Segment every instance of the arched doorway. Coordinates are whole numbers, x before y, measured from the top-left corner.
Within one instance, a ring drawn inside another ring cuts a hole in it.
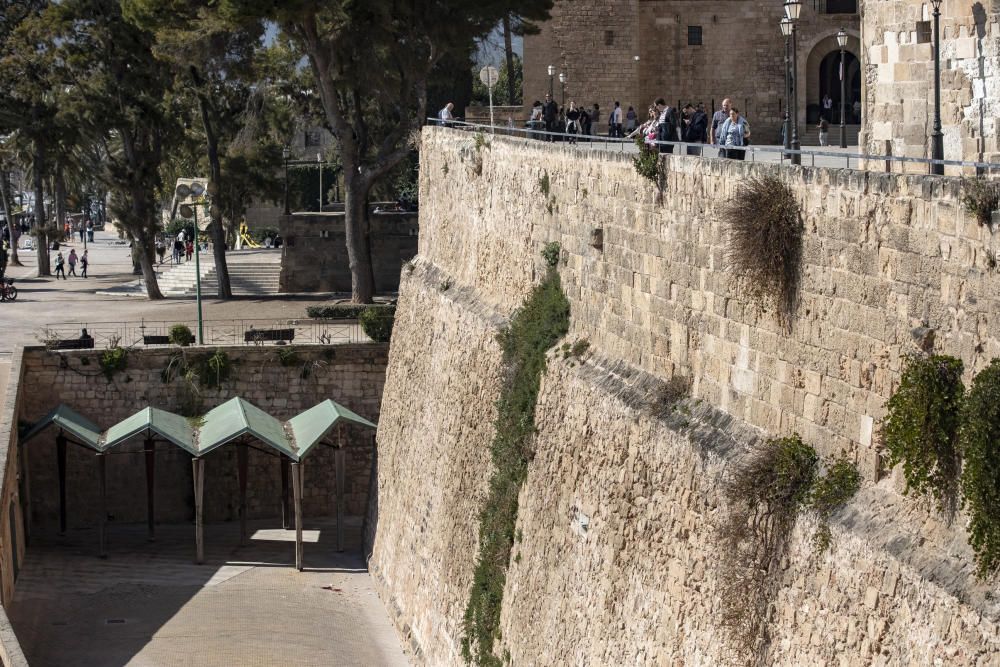
[[[819,86],[819,100],[824,100],[828,95],[832,102],[832,110],[827,115],[827,120],[832,123],[840,123],[841,96],[842,90],[840,75],[841,61],[841,54],[838,50],[827,54],[820,63],[818,76]],[[844,70],[846,74],[846,123],[855,124],[861,122],[854,110],[855,102],[861,99],[861,75],[860,63],[853,53],[848,52],[844,53]]]

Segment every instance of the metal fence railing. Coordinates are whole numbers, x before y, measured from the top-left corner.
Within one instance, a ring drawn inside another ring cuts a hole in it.
[[[922,165],[929,174],[933,165],[974,169],[979,175],[1000,176],[1000,163],[951,160],[943,160],[839,151],[802,149],[798,150],[787,149],[781,146],[753,146],[742,147],[745,161],[779,163],[790,161],[793,155],[801,156],[801,163],[805,166],[842,167],[872,171],[919,173],[905,170],[905,165]],[[540,129],[488,125],[456,120],[443,122],[429,117],[428,123],[471,132],[479,132],[524,139],[526,141],[556,142],[582,150],[622,153],[634,152],[638,150],[633,140],[592,135],[574,135],[563,132],[550,132]],[[669,147],[672,154],[713,158],[718,156],[719,146],[709,144],[667,141],[654,141],[652,145]]]
[[[241,320],[207,320],[203,322],[204,346],[239,346],[255,344],[271,344],[281,341],[300,344],[337,345],[371,342],[356,320],[325,320],[304,318],[300,319],[272,320],[247,319]],[[171,328],[178,324],[186,325],[196,337],[199,328],[196,321],[156,321],[142,320],[138,322],[111,322],[83,321],[49,324],[35,334],[41,345],[56,340],[75,340],[80,338],[83,328],[94,340],[94,345],[98,350],[117,345],[123,347],[164,346],[163,338],[168,336]],[[294,332],[290,340],[283,335],[269,336],[267,332],[286,332],[290,330]]]

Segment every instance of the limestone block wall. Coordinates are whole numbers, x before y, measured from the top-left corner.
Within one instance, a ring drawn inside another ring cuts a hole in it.
[[[866,48],[865,118],[861,145],[876,154],[885,154],[888,141],[895,156],[930,157],[929,139],[933,124],[934,108],[933,37],[926,31],[932,27],[932,3],[922,0],[863,0],[862,38]],[[1000,114],[1000,9],[995,2],[981,2],[977,0],[944,0],[941,12],[942,120],[946,160],[995,161],[1000,157],[1000,134],[996,119]]]
[[[279,419],[287,419],[329,397],[378,423],[388,346],[373,344],[329,347],[305,346],[297,348],[297,362],[282,366],[274,347],[224,348],[233,365],[232,377],[218,389],[201,388],[204,411],[239,395]],[[30,347],[25,352],[18,419],[29,424],[63,402],[104,429],[149,405],[179,412],[183,399],[181,380],[163,381],[162,375],[176,349],[154,349],[130,352],[127,369],[109,382],[98,368],[99,351],[50,352]],[[55,449],[56,429],[52,428],[23,447],[30,497],[31,528],[46,531],[58,526],[58,482]],[[107,464],[109,509],[116,522],[141,522],[145,520],[145,464],[141,436],[109,455]],[[159,522],[185,522],[193,516],[194,501],[189,454],[175,447],[159,443],[156,458],[156,515]],[[347,449],[345,514],[357,521],[365,514],[373,452],[373,436],[370,430],[337,426],[329,442],[343,442]],[[96,465],[92,452],[72,445],[68,448],[67,481],[69,527],[96,526],[99,504]],[[239,517],[236,447],[224,447],[206,456],[205,521],[233,520]],[[280,469],[278,459],[256,448],[249,451],[248,516],[255,518],[280,516]],[[306,515],[327,516],[336,511],[334,450],[323,446],[307,459],[303,511]],[[204,351],[188,347],[187,355]]]
[[[970,375],[1000,353],[1000,341],[988,325],[998,310],[998,276],[985,257],[994,241],[959,209],[954,180],[803,168],[776,171],[802,202],[806,229],[802,294],[790,333],[781,329],[769,314],[755,312],[734,292],[725,268],[726,225],[716,210],[743,179],[775,167],[680,157],[669,159],[663,195],[636,174],[626,156],[581,154],[558,147],[494,139],[477,167],[472,137],[454,130],[426,129],[421,152],[421,253],[404,275],[378,439],[378,521],[370,563],[397,624],[423,664],[459,664],[462,620],[476,555],[477,514],[488,485],[491,420],[501,367],[494,335],[543,271],[538,251],[549,240],[563,245],[560,273],[572,308],[570,341],[587,338],[594,355],[581,367],[553,357],[539,394],[537,453],[520,498],[519,533],[502,608],[503,651],[517,664],[726,664],[726,646],[717,619],[718,545],[712,527],[722,508],[719,476],[756,436],[798,432],[824,455],[845,452],[859,462],[866,486],[834,523],[834,550],[814,557],[809,520],[799,521],[777,597],[769,664],[994,664],[1000,657],[1000,607],[987,586],[976,582],[961,518],[949,527],[927,508],[901,495],[898,481],[883,466],[877,428],[900,370],[900,355],[915,349],[913,329],[934,329],[936,350],[962,357]],[[661,383],[678,373],[692,378],[691,399],[664,417],[656,402]],[[589,245],[594,229],[603,229],[603,248]]]

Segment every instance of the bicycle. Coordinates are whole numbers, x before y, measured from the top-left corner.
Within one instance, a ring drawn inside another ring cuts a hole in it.
[[[9,279],[2,279],[0,282],[0,302],[15,301],[18,293],[17,289],[13,284],[13,280]]]

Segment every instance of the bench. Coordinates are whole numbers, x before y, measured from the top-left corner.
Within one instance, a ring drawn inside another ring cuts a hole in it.
[[[163,335],[143,335],[143,344],[148,346],[151,345],[170,345],[170,340],[169,336]]]
[[[70,350],[95,349],[95,342],[93,338],[85,339],[58,339],[48,342],[48,348],[54,350]]]
[[[266,342],[286,341],[291,342],[295,336],[295,328],[289,329],[251,329],[246,331],[244,337],[245,342],[252,342],[256,344],[262,344]]]

